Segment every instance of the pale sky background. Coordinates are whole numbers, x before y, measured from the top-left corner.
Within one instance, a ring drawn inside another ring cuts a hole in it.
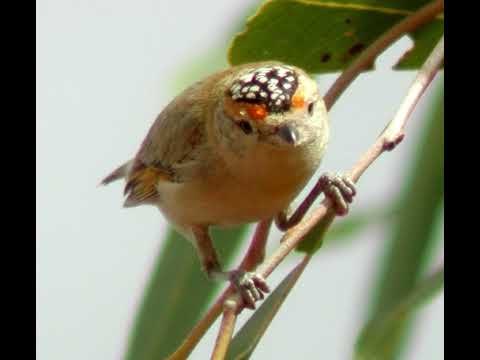
[[[186,64],[190,63],[207,49],[221,45],[231,27],[252,1],[229,1],[189,2],[185,1],[37,0],[37,228],[36,304],[37,312],[37,360],[119,360],[125,348],[125,341],[146,281],[161,243],[165,222],[158,211],[150,207],[122,209],[122,187],[120,183],[104,188],[97,187],[98,182],[115,167],[134,154],[156,116],[172,97],[172,77]],[[349,359],[355,338],[362,325],[376,259],[382,248],[385,228],[372,226],[356,236],[349,246],[319,252],[294,289],[255,352],[253,359]],[[335,171],[348,169],[372,142],[393,115],[415,74],[411,72],[394,72],[388,69],[411,43],[405,39],[381,57],[376,71],[360,77],[331,111],[332,129],[331,142],[321,169]],[[418,137],[424,108],[429,102],[423,98],[408,127],[406,140],[393,152],[386,154],[369,169],[358,185],[359,192],[351,213],[367,207],[380,205],[397,194]],[[408,359],[443,359],[444,299],[442,294],[422,310]],[[215,331],[209,333],[195,350],[192,359],[208,359],[216,335]],[[274,287],[293,265],[293,258],[268,280]],[[325,91],[336,75],[319,77],[320,88]],[[443,240],[435,255],[437,265],[443,258]],[[270,241],[270,250],[277,245],[279,237],[275,232]],[[439,221],[438,236],[443,237],[443,221]],[[241,315],[240,325],[247,316]]]

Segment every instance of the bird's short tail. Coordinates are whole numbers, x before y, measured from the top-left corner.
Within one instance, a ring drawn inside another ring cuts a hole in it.
[[[101,181],[101,185],[107,185],[112,182],[125,177],[130,169],[131,163],[132,165],[132,160],[130,160],[125,163],[114,170],[111,174],[106,177]]]

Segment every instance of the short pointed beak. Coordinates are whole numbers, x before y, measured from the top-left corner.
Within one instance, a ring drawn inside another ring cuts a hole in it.
[[[297,141],[299,137],[298,133],[296,129],[290,125],[286,124],[288,125],[283,125],[278,128],[278,132],[277,133],[279,137],[287,143],[291,145],[294,145]]]

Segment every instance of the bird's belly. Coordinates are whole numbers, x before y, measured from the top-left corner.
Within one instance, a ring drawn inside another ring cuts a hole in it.
[[[301,175],[293,177],[290,181],[274,181],[270,178],[270,186],[264,186],[262,180],[255,183],[246,184],[233,179],[223,179],[222,183],[211,181],[176,184],[167,184],[161,187],[159,207],[168,219],[181,227],[187,227],[192,224],[217,225],[233,225],[252,222],[272,217],[280,211],[285,209],[307,182],[310,176]]]
[[[164,193],[160,200],[159,207],[170,220],[181,226],[187,226],[191,224],[220,225],[232,225],[251,222],[270,217],[287,206],[292,197],[291,192],[274,196],[247,189],[237,189],[233,191],[224,187],[205,189],[201,191],[197,188],[192,187],[193,184],[181,184],[179,188],[168,194]]]
[[[278,212],[288,207],[288,206],[309,180],[311,173],[293,177],[288,181],[274,181],[270,180],[270,186],[264,186],[262,182],[247,184],[239,182],[234,179],[220,183],[211,182],[197,183],[171,184],[169,189],[163,189],[160,195],[159,207],[169,221],[182,228],[187,228],[191,225],[233,225],[254,222],[275,216]]]
[[[310,148],[304,148],[298,149],[297,153],[292,152],[273,156],[258,156],[239,173],[243,176],[235,175],[233,170],[226,170],[222,173],[209,177],[179,184],[167,183],[159,186],[159,207],[167,218],[179,227],[188,228],[189,225],[233,225],[252,222],[272,217],[287,207],[307,183],[319,165],[324,143],[313,143]]]

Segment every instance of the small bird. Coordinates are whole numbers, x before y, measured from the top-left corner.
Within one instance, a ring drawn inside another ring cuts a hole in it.
[[[239,65],[213,74],[186,89],[164,108],[153,124],[135,157],[119,167],[103,180],[102,185],[121,178],[126,179],[124,207],[131,207],[146,204],[157,206],[174,228],[194,244],[208,278],[229,280],[239,292],[247,307],[255,308],[255,302],[262,299],[269,289],[264,279],[259,274],[238,270],[222,271],[208,231],[211,226],[228,226],[275,218],[282,231],[294,224],[287,221],[286,209],[306,184],[319,166],[329,140],[329,126],[326,108],[315,81],[300,68],[278,62],[270,61]],[[324,192],[334,200],[339,213],[344,213],[356,192],[353,183],[346,177],[325,175],[324,180]]]

